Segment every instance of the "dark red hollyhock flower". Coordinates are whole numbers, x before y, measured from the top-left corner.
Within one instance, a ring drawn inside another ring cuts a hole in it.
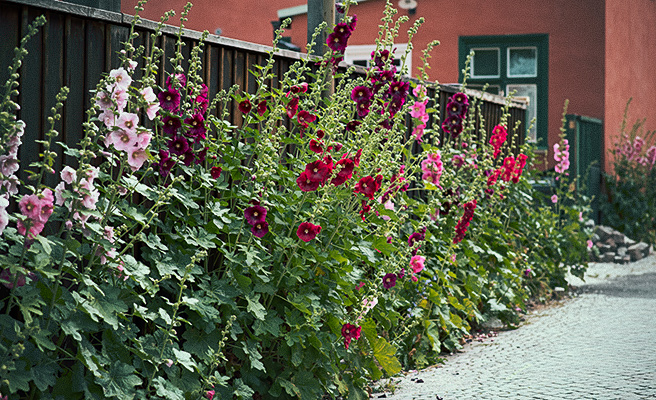
[[[461,92],[454,94],[451,98],[452,100],[468,106],[469,104],[468,98],[467,95]]]
[[[173,167],[175,166],[176,162],[173,158],[169,157],[169,152],[160,149],[159,154],[160,154],[159,171],[160,175],[164,177],[168,175]]]
[[[204,117],[200,113],[196,113],[191,117],[185,119],[184,122],[190,126],[189,130],[187,131],[187,135],[191,137],[205,139],[206,135],[206,129],[204,123]]]
[[[207,152],[209,148],[207,147],[205,147],[199,151],[196,155],[195,157],[195,161],[194,161],[197,165],[202,163],[205,161]]]
[[[166,90],[168,91],[163,91],[158,94],[158,98],[160,102],[160,107],[165,110],[172,112],[176,112],[180,105],[180,100],[181,98],[179,92],[172,90]]]
[[[332,157],[329,155],[325,155],[323,159],[323,163],[328,167],[331,172],[331,174],[334,167],[334,166]]]
[[[207,98],[200,96],[199,95],[196,99],[196,106],[195,110],[199,112],[200,114],[204,114],[206,113],[209,106],[209,101]]]
[[[383,50],[378,52],[378,55],[375,50],[371,53],[371,57],[375,66],[381,69],[384,68],[386,62],[389,58],[391,53],[387,50]]]
[[[405,268],[401,268],[401,269],[397,275],[398,279],[403,279],[405,275]]]
[[[222,168],[220,167],[215,166],[211,168],[210,173],[213,179],[218,179],[220,176],[222,172]]]
[[[256,223],[265,221],[267,212],[266,208],[260,205],[254,205],[245,209],[244,216],[247,222],[251,225],[255,225]]]
[[[317,130],[316,133],[317,139],[321,140],[322,139],[324,138],[325,134],[326,133],[322,130]]]
[[[313,224],[309,222],[304,222],[299,225],[297,232],[298,237],[305,242],[308,242],[316,238],[316,236],[321,232],[321,226]]]
[[[341,333],[344,339],[344,344],[347,350],[352,340],[358,340],[361,335],[361,327],[353,325],[349,323],[345,323],[342,328]]]
[[[354,193],[362,193],[366,197],[373,201],[375,193],[379,188],[376,181],[372,176],[367,176],[362,178],[361,178],[354,188]]]
[[[267,110],[267,104],[266,100],[261,100],[257,105],[257,112],[259,116],[261,116],[265,114]]]
[[[317,153],[322,153],[323,151],[323,147],[322,143],[317,141],[317,140],[312,139],[309,144],[309,147],[312,152]]]
[[[333,32],[337,33],[338,35],[343,36],[347,38],[351,36],[352,30],[349,25],[343,22],[339,22],[341,23],[336,24],[333,30]]]
[[[293,97],[288,103],[286,107],[287,112],[287,116],[291,119],[295,116],[298,109],[298,106],[299,100],[297,97]]]
[[[178,130],[181,126],[181,122],[179,118],[174,116],[165,116],[162,120],[163,124],[164,122],[163,131],[167,134],[173,136],[175,136]]]
[[[322,160],[318,160],[313,162],[306,165],[305,172],[310,180],[314,181],[323,182],[327,179],[331,172],[331,170]]]
[[[355,157],[354,158],[354,164],[357,168],[359,166],[362,152],[362,149],[359,149],[356,153]]]
[[[320,181],[314,181],[309,178],[308,173],[304,171],[297,179],[296,181],[298,186],[302,191],[307,192],[313,191],[317,190],[317,189],[321,183]]]
[[[357,24],[357,15],[353,15],[351,18],[350,22],[347,24],[352,32],[355,28]]]
[[[358,116],[362,118],[366,116],[369,112],[370,102],[359,102],[356,107],[358,114]]]
[[[355,131],[357,127],[361,124],[361,122],[356,120],[354,120],[347,123],[346,128],[347,131]]]
[[[343,145],[342,143],[338,142],[334,142],[332,146],[330,146],[329,151],[333,149],[338,152],[342,149]]]
[[[344,14],[346,10],[344,5],[341,3],[335,3],[335,8],[337,13],[339,13]]]
[[[352,91],[351,95],[351,99],[357,103],[364,102],[368,102],[371,100],[372,94],[369,88],[365,86],[356,86]]]
[[[421,241],[425,240],[425,234],[420,232],[414,232],[414,233],[410,235],[408,241],[408,245],[411,247],[413,247],[415,243]]]
[[[196,158],[192,148],[189,148],[187,152],[184,154],[183,163],[187,166],[189,166],[193,164]]]
[[[252,105],[249,99],[246,99],[241,102],[240,102],[238,107],[240,111],[244,114],[248,114],[252,109]]]
[[[383,287],[387,289],[390,289],[396,285],[397,277],[397,275],[393,273],[387,273],[383,278]]]
[[[392,97],[393,101],[397,97],[400,101],[405,102],[409,89],[409,82],[395,81],[390,84],[389,91]]]
[[[463,104],[452,100],[452,101],[448,102],[446,107],[448,116],[458,116],[462,117],[464,114],[463,112],[464,106]]]
[[[261,238],[265,236],[269,231],[268,227],[268,223],[265,221],[260,221],[262,222],[258,222],[252,226],[251,232],[252,232],[255,237]]]
[[[311,123],[315,121],[317,117],[314,115],[305,110],[301,110],[298,114],[297,118],[298,122],[303,128],[307,128],[309,123]]]
[[[187,82],[187,77],[183,74],[179,73],[172,75],[168,76],[166,81],[166,85],[169,90],[176,90],[177,87],[185,87]]]
[[[475,199],[463,205],[464,211],[463,215],[458,222],[455,229],[456,234],[453,240],[453,244],[456,244],[462,241],[464,238],[471,221],[473,218],[475,209],[477,205],[476,199]]]
[[[189,144],[186,138],[182,136],[175,136],[172,140],[168,142],[169,151],[174,154],[178,155],[182,155],[188,152],[189,148]]]
[[[352,177],[352,175],[355,165],[352,159],[348,158],[345,158],[345,154],[342,159],[341,159],[336,163],[336,167],[339,167],[340,169],[336,177],[331,180],[332,185],[338,186],[342,184]]]
[[[364,200],[362,200],[362,204],[361,202],[362,207],[359,213],[362,219],[362,221],[365,221],[365,214],[369,213],[371,210],[371,206],[367,204],[368,203]]]
[[[309,86],[308,83],[304,82],[299,85],[294,85],[291,87],[290,88],[290,92],[287,94],[292,93],[290,94],[306,93],[308,89]]]
[[[328,35],[326,42],[327,46],[334,52],[339,53],[343,53],[346,49],[348,37],[340,34],[336,32],[333,32]]]

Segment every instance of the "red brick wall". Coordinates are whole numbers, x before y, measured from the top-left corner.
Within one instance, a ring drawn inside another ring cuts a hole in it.
[[[638,119],[647,118],[645,127],[650,130],[656,130],[656,2],[652,0],[634,0],[630,1],[614,0],[606,0],[606,53],[607,57],[606,72],[606,101],[605,124],[606,139],[605,147],[607,151],[612,147],[614,139],[618,134],[625,106],[629,98],[633,98],[629,111],[628,123],[632,125]],[[610,160],[607,156],[606,167],[610,168]]]

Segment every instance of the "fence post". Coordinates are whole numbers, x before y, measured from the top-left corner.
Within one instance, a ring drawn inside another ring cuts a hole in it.
[[[308,9],[307,18],[308,22],[307,27],[307,40],[308,44],[312,40],[315,30],[324,20],[329,28],[335,22],[335,9],[334,0],[308,0]],[[315,50],[318,56],[322,56],[326,50],[325,42],[326,44],[327,34],[325,30],[318,35],[316,40],[317,45]]]

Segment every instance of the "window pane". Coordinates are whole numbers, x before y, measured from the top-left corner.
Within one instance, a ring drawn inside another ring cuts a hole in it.
[[[525,85],[518,84],[508,85],[506,87],[509,96],[514,91],[513,98],[526,98],[528,101],[526,121],[526,127],[530,126],[532,120],[537,117],[537,85],[529,84]],[[531,128],[527,133],[527,140],[534,143],[537,139],[536,132],[537,132],[536,127],[541,122],[536,120]]]
[[[499,49],[478,49],[472,49],[475,53],[472,59],[472,77],[499,77]]]
[[[508,77],[533,77],[537,76],[537,48],[533,47],[528,48],[508,48]]]

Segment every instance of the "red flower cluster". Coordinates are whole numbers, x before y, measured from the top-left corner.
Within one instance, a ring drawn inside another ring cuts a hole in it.
[[[247,223],[253,226],[252,227],[251,232],[257,237],[261,238],[268,233],[268,224],[265,220],[267,214],[267,210],[262,205],[256,204],[245,209],[244,214]]]
[[[346,349],[348,349],[350,344],[352,340],[358,340],[361,335],[361,327],[353,325],[349,323],[345,323],[342,328],[341,333],[344,338],[344,344]]]
[[[251,112],[253,106],[249,99],[247,98],[245,99],[239,103],[238,108],[243,114],[247,114]],[[267,109],[267,104],[266,100],[262,100],[257,104],[256,109],[257,112],[259,116],[263,116]]]
[[[501,125],[497,125],[492,132],[492,136],[490,139],[489,143],[493,146],[494,150],[494,155],[493,153],[494,158],[497,158],[501,150],[502,145],[506,141],[507,137],[507,131],[505,127]]]
[[[522,173],[526,163],[528,157],[525,155],[520,153],[516,158],[510,157],[505,157],[502,167],[498,170],[497,175],[500,175],[501,179],[506,182],[510,182],[517,183]]]
[[[442,129],[447,133],[450,133],[454,140],[463,130],[463,120],[468,110],[469,104],[467,96],[463,93],[455,93],[450,99],[446,106],[447,112],[447,116],[442,125]]]
[[[453,245],[461,242],[465,235],[472,219],[473,219],[475,209],[477,205],[476,199],[468,202],[463,205],[464,211],[463,215],[457,224],[455,230],[456,234],[453,240]]]
[[[297,236],[306,243],[316,238],[316,236],[320,233],[321,229],[322,229],[320,225],[315,225],[309,222],[304,222],[299,225],[297,232]]]

